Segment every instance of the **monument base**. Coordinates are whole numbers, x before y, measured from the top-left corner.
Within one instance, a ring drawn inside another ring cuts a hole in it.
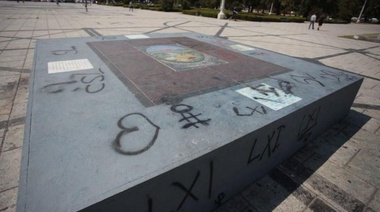
[[[34,66],[31,76],[30,91],[25,131],[17,211],[209,211],[219,206],[247,186],[267,173],[310,141],[347,115],[363,80],[357,75],[226,40],[194,33],[181,33],[42,40],[37,41]]]
[[[222,11],[218,14],[217,19],[227,19],[227,17]]]

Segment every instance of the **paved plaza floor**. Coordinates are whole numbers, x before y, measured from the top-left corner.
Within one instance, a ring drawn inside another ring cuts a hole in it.
[[[347,118],[335,125],[317,139],[308,143],[304,148],[260,180],[254,183],[230,200],[219,200],[222,204],[218,211],[380,211],[380,67],[380,43],[355,40],[339,37],[345,35],[352,35],[380,33],[380,25],[366,24],[324,24],[320,30],[308,30],[308,23],[271,23],[219,20],[210,18],[191,16],[175,13],[154,12],[136,9],[130,12],[127,8],[94,5],[88,6],[88,13],[82,4],[65,3],[33,2],[0,1],[0,211],[15,211],[19,181],[19,176],[28,94],[29,79],[33,64],[36,39],[42,39],[125,35],[135,35],[159,33],[195,32],[218,37],[251,46],[266,49],[271,51],[358,74],[365,77],[364,81]]]

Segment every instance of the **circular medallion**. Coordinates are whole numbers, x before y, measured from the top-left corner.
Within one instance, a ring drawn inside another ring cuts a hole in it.
[[[157,59],[169,62],[182,63],[193,63],[202,61],[205,58],[203,54],[195,50],[190,49],[185,47],[174,45],[154,45],[156,46],[151,46],[146,49],[146,52],[150,55]]]

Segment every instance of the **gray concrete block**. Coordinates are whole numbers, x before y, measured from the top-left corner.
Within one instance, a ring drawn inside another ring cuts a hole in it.
[[[251,183],[257,180],[347,115],[362,81],[361,77],[335,69],[311,63],[225,40],[198,34],[185,33],[181,34],[159,34],[139,35],[136,40],[122,36],[43,40],[37,41],[34,68],[32,74],[23,148],[23,158],[17,211],[126,211],[155,211],[159,210],[208,211],[219,206]],[[105,47],[116,43],[122,45],[121,54],[114,54]],[[184,63],[198,59],[197,63],[187,67]],[[211,63],[203,64],[202,55]],[[299,206],[297,197],[290,196]],[[284,209],[293,206],[284,204]],[[164,43],[157,43],[158,38]],[[169,48],[169,55],[164,51]]]

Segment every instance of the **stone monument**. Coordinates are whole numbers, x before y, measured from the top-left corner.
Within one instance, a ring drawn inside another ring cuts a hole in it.
[[[361,85],[363,78],[347,72],[293,58],[250,46],[215,37],[192,33],[156,34],[41,40],[37,41],[34,65],[31,75],[30,91],[24,142],[17,211],[209,211],[219,206],[247,186],[264,175],[332,125],[346,116]]]

